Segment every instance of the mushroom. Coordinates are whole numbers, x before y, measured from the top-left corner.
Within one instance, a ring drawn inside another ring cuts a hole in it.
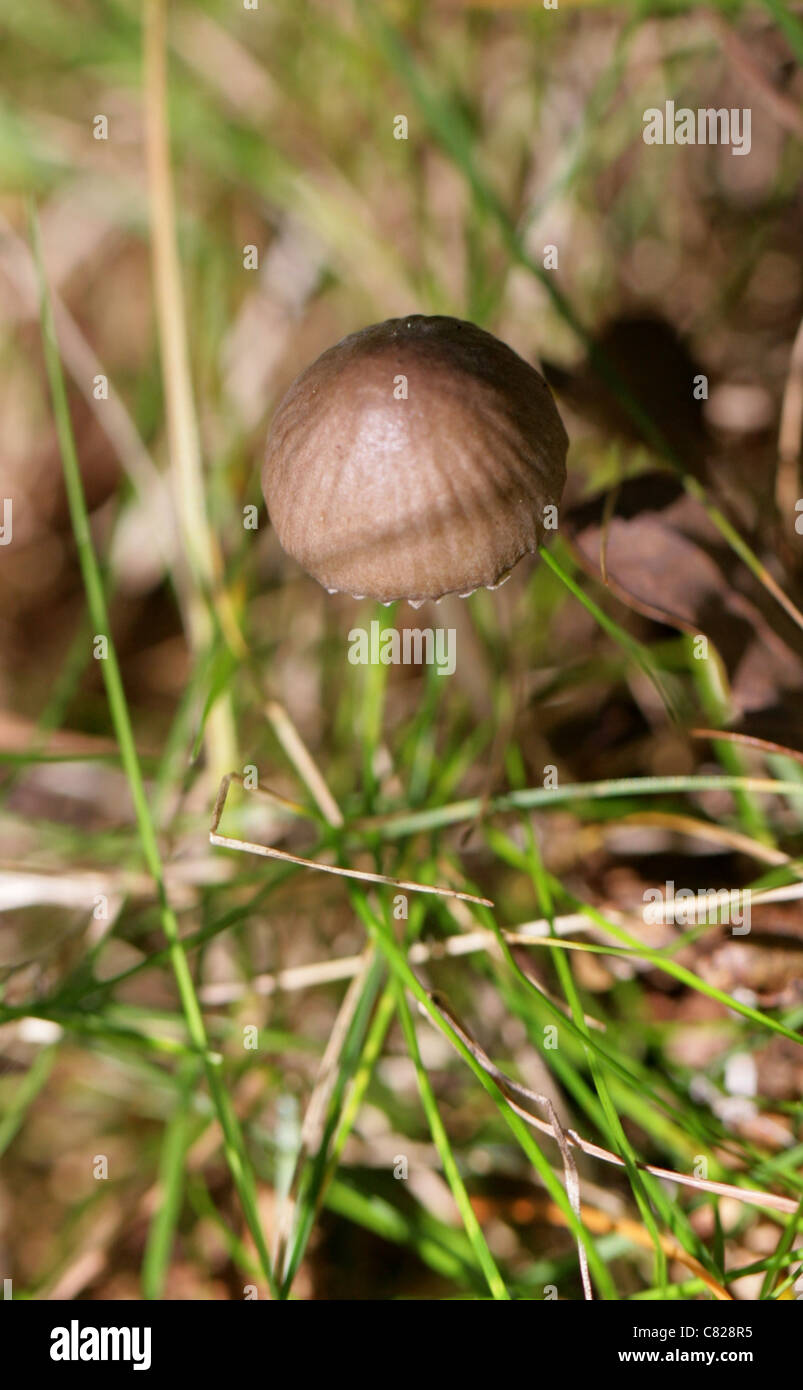
[[[416,315],[375,324],[349,336],[325,352],[296,379],[279,406],[272,423],[262,475],[263,493],[281,546],[328,590],[390,602],[404,598],[416,606],[454,592],[464,596],[480,587],[496,588],[525,554],[535,552],[543,537],[545,507],[558,505],[565,482],[566,432],[544,378],[509,347],[474,324],[449,317]]]

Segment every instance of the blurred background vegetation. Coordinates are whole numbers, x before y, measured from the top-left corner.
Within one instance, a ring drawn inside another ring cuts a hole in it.
[[[431,989],[507,1075],[551,1100],[564,1125],[625,1161],[619,1168],[578,1153],[584,1236],[597,1295],[620,1298],[792,1298],[800,1260],[803,923],[799,876],[803,832],[803,541],[795,529],[803,387],[803,5],[722,3],[370,4],[349,0],[169,3],[158,0],[7,0],[0,51],[0,496],[13,499],[13,537],[0,552],[0,1268],[19,1298],[234,1299],[247,1287],[299,1298],[583,1298],[573,1222],[554,1139],[524,1125],[460,1050]],[[549,375],[570,434],[569,479],[554,548],[575,592],[542,562],[523,561],[502,590],[413,612],[328,596],[278,549],[258,487],[270,414],[297,372],[348,331],[407,311],[454,314],[486,326]],[[221,832],[327,862],[486,895],[495,909],[410,892],[408,918],[393,917],[394,893],[209,845],[212,810],[221,774],[252,768],[273,795],[231,794]],[[457,672],[349,666],[347,632],[374,619],[457,629]],[[644,145],[642,112],[669,99],[688,106],[752,108],[752,149]],[[690,889],[754,889],[752,927],[644,925],[643,892],[668,881]],[[758,1203],[649,1175],[639,1163],[766,1194]],[[39,309],[45,275],[59,352],[45,353]],[[529,943],[499,935],[537,922]]]

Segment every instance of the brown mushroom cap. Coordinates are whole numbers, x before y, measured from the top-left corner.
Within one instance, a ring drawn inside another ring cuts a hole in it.
[[[549,389],[541,375],[505,344],[473,324],[448,317],[414,315],[377,324],[349,336],[323,354],[296,379],[278,408],[269,435],[261,480],[269,514],[283,548],[327,589],[388,602],[401,597],[416,602],[497,585],[524,554],[535,552],[543,536],[544,507],[559,502],[565,482],[566,433]]]

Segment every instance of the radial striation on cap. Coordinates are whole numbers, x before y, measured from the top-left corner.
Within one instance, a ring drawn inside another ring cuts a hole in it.
[[[567,435],[550,392],[541,375],[501,341],[471,323],[447,317],[415,315],[366,327],[327,350],[297,378],[277,409],[269,435],[261,479],[270,517],[282,547],[327,589],[388,602],[399,598],[415,602],[497,585],[524,554],[535,552],[543,537],[545,507],[559,504],[566,477]]]

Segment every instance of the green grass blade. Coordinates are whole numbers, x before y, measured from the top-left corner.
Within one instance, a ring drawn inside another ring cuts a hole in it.
[[[69,509],[89,610],[96,634],[107,637],[108,655],[101,665],[111,716],[134,808],[143,855],[155,885],[162,927],[169,946],[170,958],[191,1042],[202,1058],[207,1081],[221,1126],[226,1157],[267,1280],[275,1291],[275,1281],[258,1213],[253,1178],[238,1123],[220,1075],[220,1059],[209,1051],[204,1023],[189,966],[180,938],[177,918],[168,900],[160,854],[147,797],[111,629],[99,564],[94,550],[80,468],[75,447],[66,392],[42,257],[38,219],[33,204],[31,208],[31,233],[39,287],[41,321],[46,367],[52,398]]]
[[[192,1132],[190,1121],[191,1096],[198,1079],[199,1065],[194,1058],[182,1066],[179,1074],[181,1093],[175,1110],[164,1131],[158,1178],[160,1201],[150,1225],[142,1265],[142,1295],[147,1300],[162,1299],[175,1232],[180,1213],[184,1184],[184,1160]]]
[[[438,1151],[445,1174],[479,1265],[487,1281],[490,1292],[495,1300],[508,1300],[510,1296],[492,1255],[473,1209],[451,1148],[450,1142],[441,1118],[429,1078],[422,1062],[414,1027],[401,984],[396,980],[396,1005],[408,1050],[415,1068],[423,1107],[426,1114],[432,1137]]]
[[[27,1111],[47,1082],[54,1063],[59,1044],[53,1043],[42,1048],[17,1087],[14,1095],[0,1123],[0,1156],[6,1151],[24,1121]]]

